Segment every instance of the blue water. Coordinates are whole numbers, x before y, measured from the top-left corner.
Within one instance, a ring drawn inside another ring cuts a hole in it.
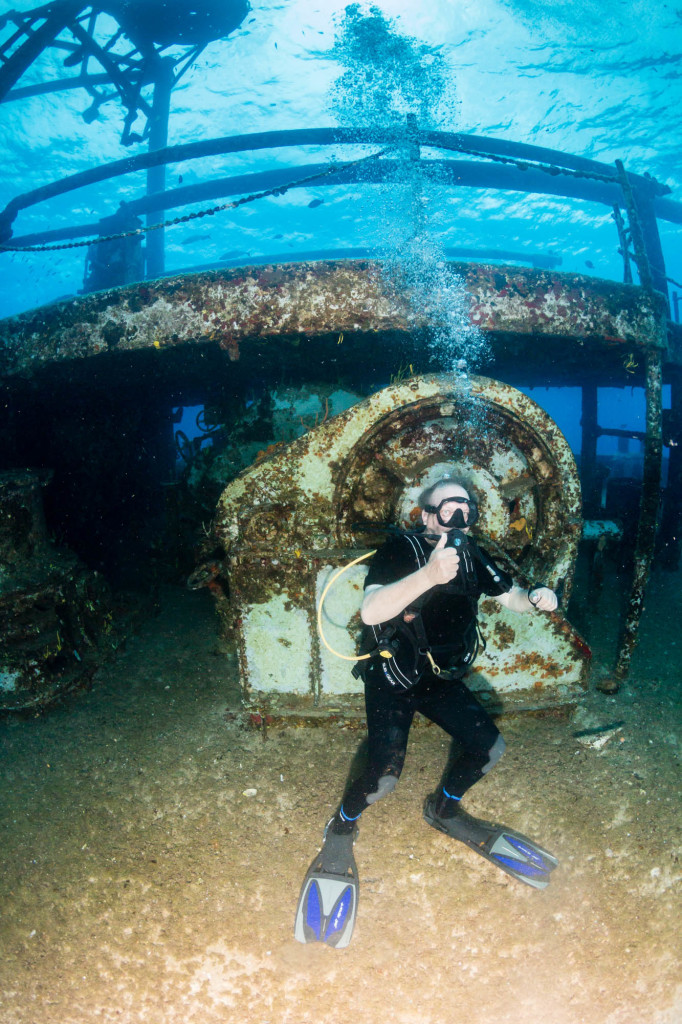
[[[535,144],[608,162],[620,157],[631,172],[648,173],[673,188],[673,200],[682,197],[681,127],[682,13],[674,4],[603,0],[552,0],[433,0],[429,3],[384,0],[373,5],[375,21],[387,27],[393,49],[376,53],[362,36],[353,51],[352,22],[341,3],[256,2],[243,24],[227,38],[210,43],[172,91],[169,144],[190,142],[221,135],[358,123],[416,115],[420,125]],[[222,260],[294,257],[300,252],[385,245],[386,209],[374,187],[316,185],[166,231],[166,269],[178,270]],[[473,189],[430,194],[425,214],[430,238],[440,245],[501,248],[561,256],[561,269],[622,280],[622,263],[608,207],[553,197]],[[75,89],[3,104],[0,142],[5,173],[0,184],[0,206],[24,192],[91,166],[147,151],[146,143],[121,146],[124,113],[117,98],[103,104],[92,124],[81,117],[91,102],[83,90]],[[0,255],[3,284],[0,317],[79,292],[83,280],[84,249],[56,253]],[[95,221],[145,192],[145,175],[138,173],[43,203],[20,214],[14,224],[15,235]],[[167,187],[233,174],[331,160],[331,152],[310,147],[306,150],[270,150],[202,159],[169,166]],[[76,73],[63,67],[64,52],[46,51],[18,83],[19,87]],[[660,222],[668,275],[682,281],[682,227]],[[369,147],[344,148],[333,155],[344,160],[373,151]],[[12,8],[29,11],[34,4],[1,1],[0,16]],[[381,72],[381,88],[371,86],[372,58]],[[372,19],[370,5],[360,5],[360,13]],[[100,18],[102,34],[114,25]]]

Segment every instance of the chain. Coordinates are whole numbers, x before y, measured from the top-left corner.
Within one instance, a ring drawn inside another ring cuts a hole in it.
[[[140,236],[153,231],[213,215],[229,209],[234,209],[251,202],[270,196],[281,196],[293,188],[299,187],[364,163],[378,160],[394,147],[388,147],[375,154],[342,164],[332,165],[327,169],[286,184],[241,198],[215,207],[195,212],[155,224],[88,240],[57,245],[34,247],[25,247],[0,245],[0,251],[11,252],[45,252],[65,250],[94,245],[130,237]]]
[[[456,144],[454,150],[463,154],[478,157],[504,164],[511,164],[522,170],[539,170],[552,176],[565,175],[572,177],[590,179],[608,183],[618,182],[618,178],[614,176],[604,175],[594,172],[582,171],[559,167],[555,165],[547,165],[540,163],[530,162],[480,151],[466,149]]]
[[[375,154],[338,165],[331,165],[328,169],[281,186],[250,195],[212,208],[195,212],[155,224],[88,240],[60,245],[36,247],[25,247],[0,245],[0,251],[12,252],[44,252],[64,250],[93,245],[129,237],[140,236],[149,232],[213,215],[266,197],[283,195],[291,189],[319,180],[349,168],[379,159],[396,147],[388,147]],[[609,183],[618,183],[618,177],[600,174],[595,172],[573,170],[534,162],[530,162],[481,151],[466,149],[456,144],[454,151],[467,155],[489,160],[497,163],[513,165],[524,171],[539,170],[552,176],[563,175],[594,180]]]

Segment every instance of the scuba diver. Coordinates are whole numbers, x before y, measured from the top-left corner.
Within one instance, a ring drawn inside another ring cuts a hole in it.
[[[454,478],[443,477],[426,489],[419,498],[424,532],[397,534],[374,553],[365,581],[361,617],[364,624],[360,658],[352,672],[364,681],[367,722],[367,761],[363,772],[346,787],[339,809],[326,826],[322,848],[306,874],[297,909],[294,935],[300,942],[323,942],[341,949],[350,941],[358,903],[358,875],[353,853],[359,819],[365,809],[395,789],[403,767],[411,724],[417,711],[449,733],[462,753],[447,764],[439,790],[426,798],[423,814],[428,825],[461,842],[513,877],[535,888],[545,888],[558,860],[519,832],[468,815],[460,803],[467,791],[497,764],[506,747],[498,728],[462,680],[479,650],[481,639],[477,621],[478,599],[488,595],[513,612],[553,612],[559,603],[554,592],[540,583],[524,590],[467,534],[478,518],[478,505],[470,490]]]

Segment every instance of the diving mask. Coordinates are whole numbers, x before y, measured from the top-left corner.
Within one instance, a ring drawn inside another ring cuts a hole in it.
[[[450,497],[442,500],[438,506],[432,505],[424,505],[424,511],[436,515],[437,520],[442,527],[460,529],[473,526],[478,519],[479,513],[478,503],[473,499],[458,497]],[[467,506],[467,511],[466,519],[462,506]]]

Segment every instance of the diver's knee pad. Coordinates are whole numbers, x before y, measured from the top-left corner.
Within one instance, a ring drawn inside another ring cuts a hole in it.
[[[379,778],[375,792],[369,793],[366,797],[367,804],[371,805],[385,796],[389,795],[395,788],[398,782],[398,778],[393,775],[384,775]]]
[[[498,762],[506,750],[506,744],[504,739],[500,733],[488,753],[488,759],[486,763],[481,769],[482,773],[485,774],[491,770]]]

